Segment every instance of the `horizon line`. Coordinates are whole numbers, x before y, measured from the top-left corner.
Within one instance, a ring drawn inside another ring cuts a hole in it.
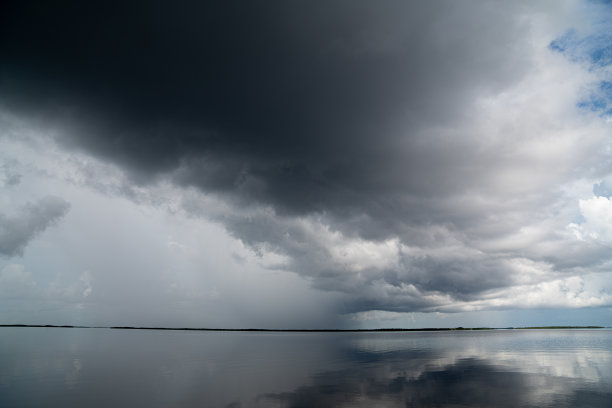
[[[536,329],[600,329],[611,328],[606,326],[591,325],[581,326],[565,326],[559,325],[545,326],[505,327],[458,327],[402,328],[382,328],[374,329],[370,328],[360,329],[280,329],[258,328],[227,328],[167,327],[145,326],[97,326],[75,325],[32,324],[26,324],[17,323],[13,324],[0,324],[0,327],[27,327],[50,328],[87,328],[125,330],[148,330],[171,331],[205,331],[228,332],[391,332],[434,331],[466,331],[499,330]]]

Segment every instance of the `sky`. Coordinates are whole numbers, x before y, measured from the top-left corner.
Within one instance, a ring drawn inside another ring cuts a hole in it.
[[[240,328],[344,328],[563,325],[612,325],[612,7],[606,1],[362,1],[58,2],[5,1],[0,10],[0,323]]]

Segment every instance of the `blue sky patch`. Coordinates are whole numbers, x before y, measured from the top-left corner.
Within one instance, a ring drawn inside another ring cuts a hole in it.
[[[593,21],[591,32],[582,34],[575,29],[570,29],[549,44],[551,50],[562,54],[571,61],[586,65],[590,71],[600,71],[607,78],[595,84],[577,104],[578,109],[594,112],[598,112],[603,116],[612,116],[612,77],[603,70],[612,65],[612,25],[609,18],[611,14],[609,6],[610,2],[596,1],[601,6],[597,8],[597,14]]]
[[[601,182],[593,185],[593,193],[595,196],[599,196],[603,197],[610,198],[612,197],[612,186],[609,185],[604,181]]]

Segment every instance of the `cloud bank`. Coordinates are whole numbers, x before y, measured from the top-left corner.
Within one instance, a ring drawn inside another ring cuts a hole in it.
[[[529,307],[610,307],[611,241],[609,187],[612,183],[610,47],[609,5],[597,2],[515,2],[508,4],[484,1],[306,3],[273,1],[262,4],[234,2],[170,5],[152,1],[143,9],[127,4],[66,2],[57,8],[33,1],[10,5],[0,21],[0,48],[7,63],[0,66],[0,92],[3,111],[47,132],[65,154],[111,165],[118,176],[111,186],[108,175],[78,167],[79,180],[89,187],[160,205],[214,221],[255,252],[276,259],[267,268],[295,272],[318,290],[340,293],[344,299],[338,313],[490,310]],[[67,210],[47,203],[44,210],[27,210],[17,218],[3,218],[2,254],[19,255],[30,238]],[[20,179],[6,175],[7,185]]]
[[[10,257],[23,254],[24,249],[30,240],[63,217],[69,210],[70,204],[66,201],[58,197],[47,196],[35,202],[24,205],[20,212],[15,215],[10,215],[0,214],[0,254]]]

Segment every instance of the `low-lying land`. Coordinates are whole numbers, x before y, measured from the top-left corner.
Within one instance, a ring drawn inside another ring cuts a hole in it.
[[[393,328],[371,329],[255,329],[257,328],[241,329],[207,328],[196,328],[184,327],[180,328],[164,327],[149,327],[127,326],[88,326],[58,325],[18,324],[0,324],[0,327],[36,327],[59,328],[100,328],[130,330],[164,330],[187,331],[213,331],[236,332],[404,332],[427,331],[456,331],[489,330],[509,330],[518,329],[522,330],[531,329],[602,329],[606,327],[602,326],[540,326],[518,327],[493,328],[485,327],[466,328],[462,327],[448,328]]]

